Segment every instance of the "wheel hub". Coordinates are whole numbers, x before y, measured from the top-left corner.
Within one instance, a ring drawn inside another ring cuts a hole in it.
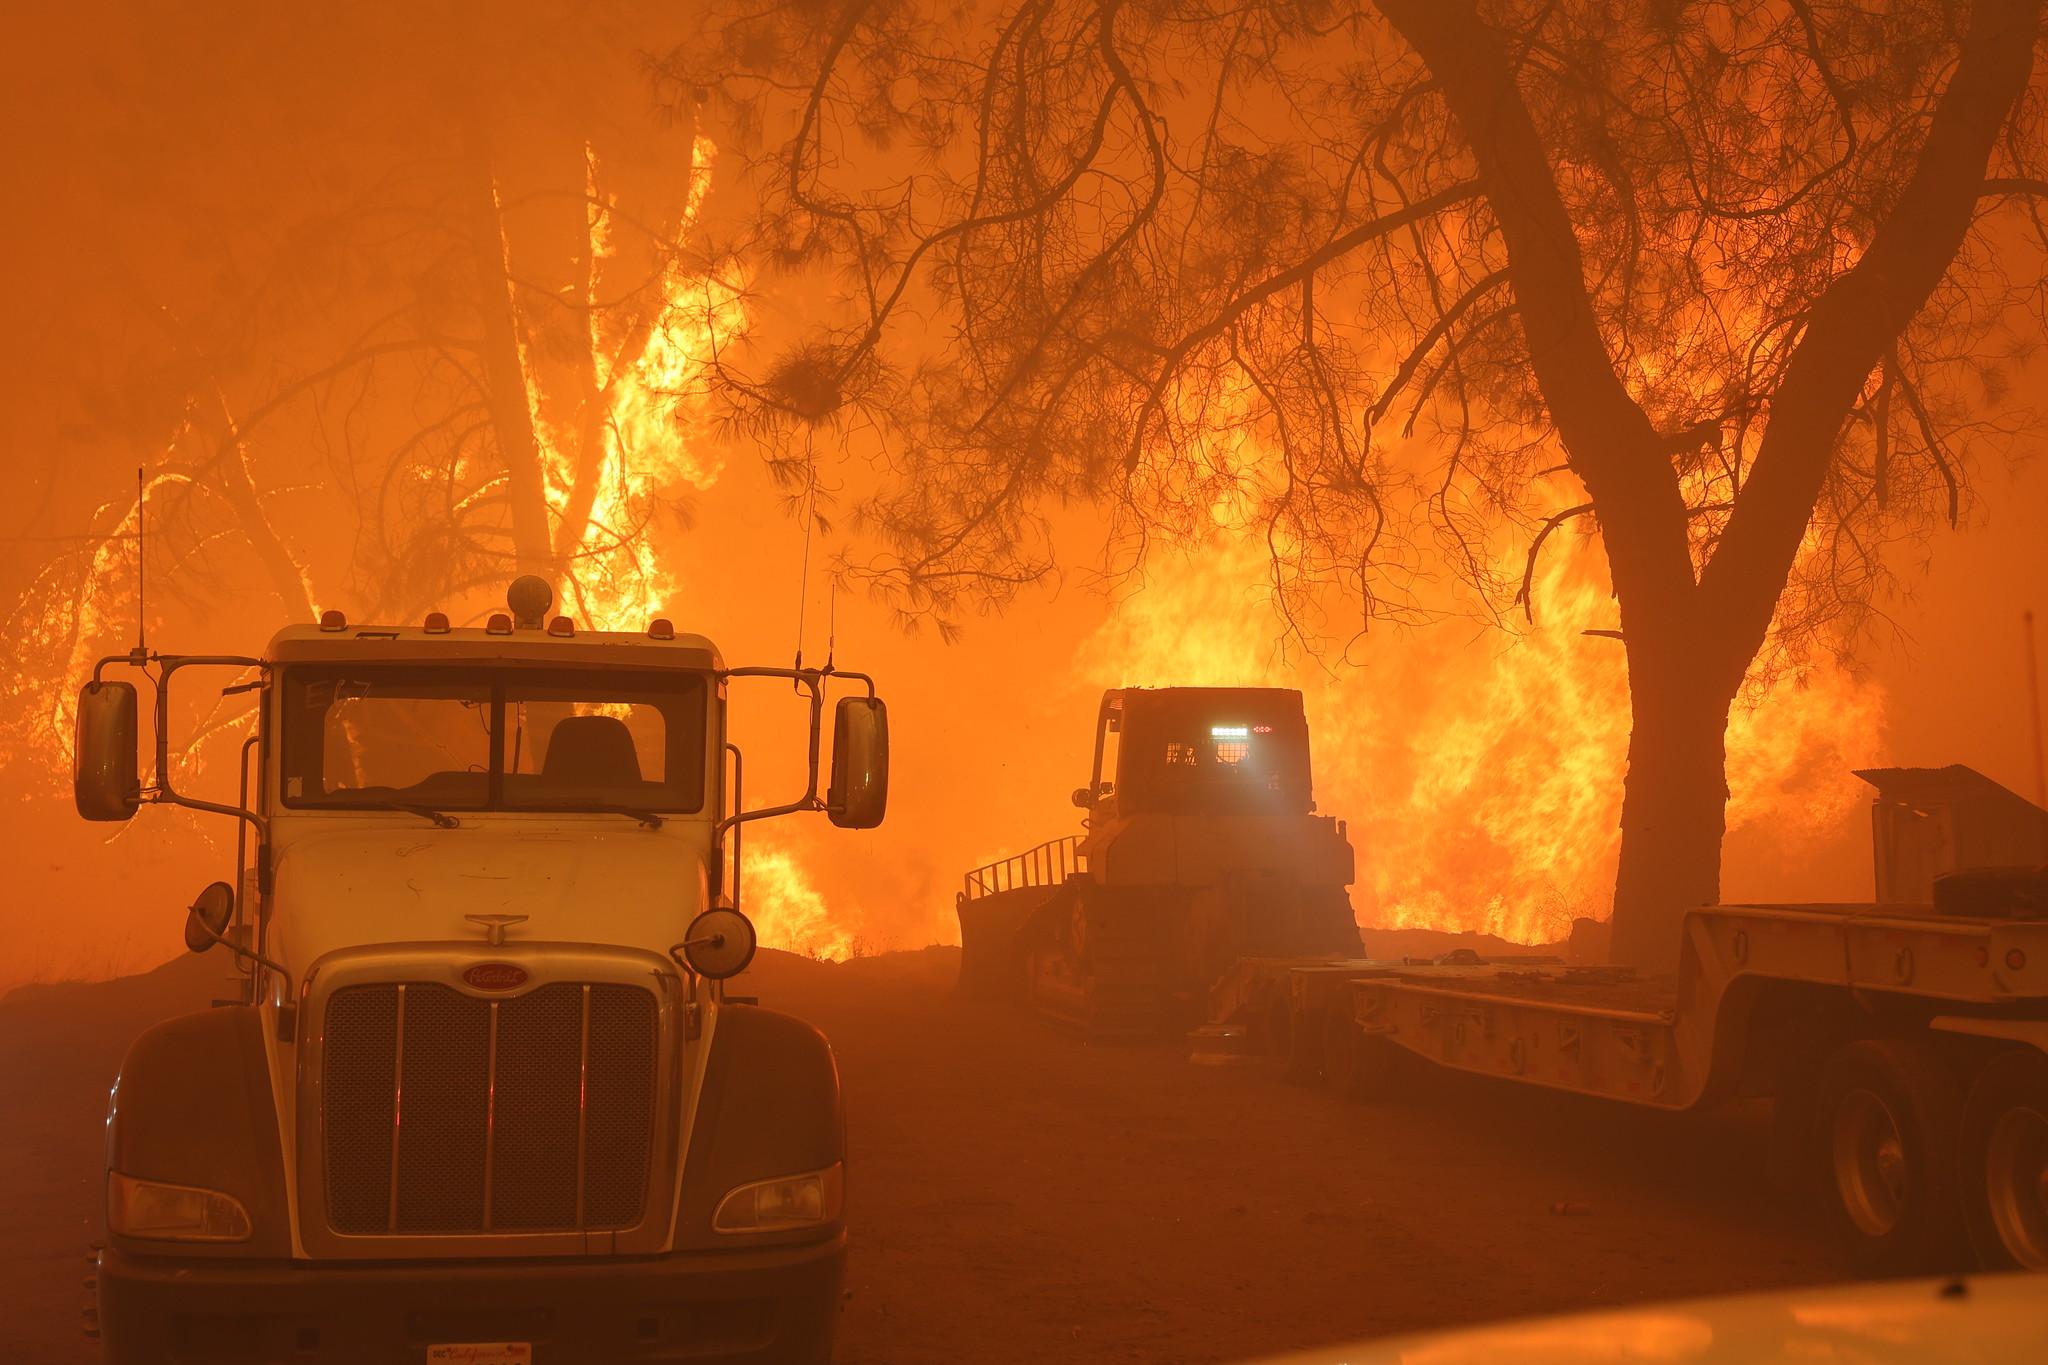
[[[2001,1114],[1991,1128],[1986,1155],[1986,1196],[1993,1220],[2004,1246],[2022,1267],[2036,1270],[2048,1268],[2048,1116],[2030,1106],[2018,1103]]]
[[[1887,1236],[1899,1224],[1911,1186],[1911,1167],[1899,1123],[1884,1099],[1868,1089],[1855,1089],[1844,1096],[1836,1112],[1832,1130],[1831,1152],[1837,1187],[1844,1210],[1860,1232],[1872,1238]]]

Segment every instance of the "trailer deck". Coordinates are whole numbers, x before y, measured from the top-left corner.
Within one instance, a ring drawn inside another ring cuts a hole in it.
[[[1350,1099],[1398,1093],[1410,1056],[1436,1066],[1656,1109],[1684,1111],[1741,1095],[1774,1101],[1772,1175],[1784,1182],[1810,1181],[1859,1267],[1894,1274],[1919,1267],[1959,1221],[1980,1266],[2048,1268],[2048,813],[1964,768],[1872,770],[1875,900],[1863,904],[1719,904],[1687,911],[1670,975],[1571,965],[1553,957],[1456,952],[1430,960],[1274,958],[1240,961],[1211,991],[1205,1033],[1284,1057],[1290,1079],[1323,1081]]]
[[[1211,992],[1209,1020],[1250,1022],[1255,1047],[1286,1055],[1292,1073],[1333,1067],[1351,1089],[1367,1083],[1386,1047],[1398,1047],[1439,1065],[1663,1108],[1688,1108],[1733,1090],[1743,1080],[1747,1025],[1761,997],[1801,992],[1844,998],[1871,1010],[1887,999],[1920,1015],[1937,1031],[2019,1038],[2048,1032],[2048,922],[1937,914],[1930,905],[1718,905],[1689,913],[1678,973],[1646,976],[1626,967],[1580,967],[1539,955],[1481,958],[1466,951],[1431,960],[1250,959],[1238,964]]]

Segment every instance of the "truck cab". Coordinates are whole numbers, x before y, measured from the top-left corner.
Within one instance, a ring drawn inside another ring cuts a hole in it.
[[[810,1026],[725,991],[755,950],[739,887],[740,830],[748,819],[815,810],[850,828],[878,824],[886,799],[886,714],[867,677],[829,669],[728,669],[712,642],[655,620],[643,633],[585,631],[547,612],[547,586],[525,579],[484,624],[353,627],[337,613],[278,632],[259,660],[135,653],[106,660],[80,696],[77,798],[87,818],[122,819],[150,800],[222,811],[243,828],[234,876],[203,891],[187,914],[187,946],[231,953],[241,968],[240,998],[158,1026],[134,1043],[112,1094],[108,1123],[107,1229],[96,1275],[100,1332],[110,1361],[447,1361],[822,1360],[828,1357],[843,1264],[844,1115],[830,1045]],[[172,678],[209,663],[238,667],[260,700],[237,803],[199,801],[168,786],[164,734]],[[793,801],[746,811],[726,722],[732,683],[761,676],[790,680],[810,697],[809,785]],[[147,662],[155,670],[157,781],[136,781],[136,689],[100,674]],[[835,705],[830,789],[819,793],[826,692],[852,683]]]

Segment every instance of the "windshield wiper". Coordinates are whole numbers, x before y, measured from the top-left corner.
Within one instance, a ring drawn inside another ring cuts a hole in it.
[[[651,829],[659,829],[664,822],[664,817],[655,811],[622,805],[581,803],[562,807],[565,811],[579,813],[601,813],[614,814],[631,818]]]
[[[451,815],[421,804],[390,800],[381,800],[364,803],[360,808],[396,810],[416,815],[431,821],[441,828],[459,828],[461,822]]]

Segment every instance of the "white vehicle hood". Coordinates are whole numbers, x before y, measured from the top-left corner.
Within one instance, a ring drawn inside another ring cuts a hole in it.
[[[527,920],[506,930],[506,940],[614,944],[665,954],[707,899],[708,826],[672,821],[653,831],[618,817],[598,816],[546,823],[465,818],[462,828],[408,827],[378,821],[353,828],[294,832],[280,842],[276,855],[270,949],[295,978],[326,952],[363,945],[426,941],[483,942],[485,930],[464,917],[474,915],[524,915]]]
[[[1662,1362],[1666,1365],[1839,1362],[1845,1365],[2040,1361],[2048,1358],[2048,1277],[2011,1274],[1834,1286],[1696,1300],[1602,1312],[1535,1318],[1311,1351],[1272,1360],[1264,1365],[1485,1365],[1503,1361],[1581,1365],[1587,1362]]]

